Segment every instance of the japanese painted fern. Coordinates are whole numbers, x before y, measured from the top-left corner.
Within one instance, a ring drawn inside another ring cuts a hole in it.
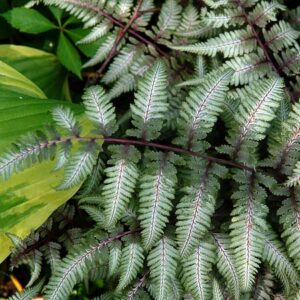
[[[60,7],[81,20],[85,26],[94,28],[80,43],[86,43],[105,37],[95,56],[84,65],[90,67],[104,62],[96,76],[97,84],[86,88],[82,97],[86,117],[91,121],[93,128],[88,134],[69,108],[58,107],[51,112],[55,123],[46,131],[29,134],[16,143],[0,160],[0,173],[5,179],[43,160],[54,159],[58,162],[55,169],[65,168],[64,178],[57,189],[67,189],[82,183],[75,206],[94,226],[80,226],[80,231],[73,230],[67,239],[63,231],[56,239],[43,241],[43,227],[24,241],[11,237],[16,247],[12,255],[12,266],[28,263],[32,271],[30,286],[40,277],[43,256],[51,268],[51,276],[43,291],[46,299],[68,299],[76,284],[103,279],[106,288],[95,289],[91,296],[97,299],[198,299],[300,299],[300,153],[300,107],[298,101],[300,82],[299,26],[291,20],[299,19],[299,8],[289,12],[283,1],[233,0],[206,0],[202,2],[167,0],[156,11],[153,1],[57,0],[35,1]],[[124,93],[121,105],[111,100]],[[39,284],[27,293],[41,289]],[[66,241],[73,238],[74,247]]]

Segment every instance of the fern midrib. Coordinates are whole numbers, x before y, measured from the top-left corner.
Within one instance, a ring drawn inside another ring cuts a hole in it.
[[[162,178],[166,161],[164,160],[167,158],[163,157],[165,158],[161,161],[160,162],[160,168],[159,173],[156,179],[155,187],[155,191],[154,204],[152,211],[151,220],[149,231],[149,237],[146,245],[145,246],[147,249],[149,246],[149,244],[151,244],[153,240],[153,237],[155,229],[157,226],[156,221],[157,223],[157,216],[158,214],[157,209],[158,211],[160,201],[161,193]]]
[[[240,134],[233,153],[233,158],[235,159],[238,154],[243,143],[247,136],[249,131],[251,128],[251,124],[255,124],[254,121],[255,118],[257,113],[266,100],[277,83],[278,80],[275,80],[272,85],[268,90],[265,95],[261,98],[255,107],[252,111],[247,119],[246,123],[243,127]]]
[[[290,263],[284,255],[279,251],[277,251],[277,249],[269,239],[266,239],[265,241],[266,243],[272,250],[278,258],[278,260],[281,264],[283,261],[286,265],[290,265]],[[294,277],[295,274],[298,279],[298,275],[297,273],[292,275],[294,276],[292,277]],[[286,273],[290,276],[289,272]]]
[[[247,71],[255,68],[260,65],[268,63],[266,59],[263,59],[259,61],[254,64],[249,64],[240,69],[235,71],[235,74],[238,73],[246,72]]]
[[[272,44],[274,42],[282,37],[286,34],[290,32],[291,32],[295,31],[291,28],[289,28],[289,29],[278,34],[272,37],[270,40],[266,40],[265,44],[268,45]]]
[[[208,163],[206,167],[205,172],[203,176],[200,180],[200,182],[198,190],[196,194],[196,199],[194,202],[194,208],[192,217],[191,224],[188,231],[187,236],[181,249],[180,253],[182,256],[185,252],[187,247],[190,242],[192,236],[195,229],[195,226],[197,222],[198,216],[200,213],[200,209],[202,202],[202,198],[204,194],[205,189],[209,174],[209,171],[211,167],[211,163]]]
[[[252,252],[252,240],[253,220],[253,213],[254,215],[253,208],[253,201],[254,201],[253,197],[253,193],[254,185],[253,178],[250,179],[248,194],[249,193],[247,200],[246,223],[246,245],[245,250],[246,254],[245,273],[245,281],[246,285],[249,281],[250,277],[251,267],[250,269],[251,256],[250,252]]]
[[[262,13],[255,18],[255,19],[250,22],[253,24],[257,24],[257,23],[259,20],[261,18],[266,15],[267,15],[267,14],[272,8],[276,6],[276,2],[273,2],[268,8],[263,11],[263,13]]]
[[[124,276],[123,284],[127,282],[130,277],[131,272],[132,274],[134,263],[134,259],[136,252],[136,246],[134,243],[130,245],[129,256],[129,260],[128,258],[129,263],[128,264],[128,268],[126,268],[126,272]]]
[[[280,155],[278,160],[279,162],[275,165],[275,169],[277,169],[281,170],[281,169],[285,163],[289,153],[292,149],[294,145],[298,140],[300,136],[300,126],[298,126],[295,130],[294,129],[290,138],[289,138],[285,144],[285,147],[280,151]]]
[[[157,81],[157,77],[160,67],[159,65],[158,65],[155,70],[155,72],[151,82],[150,89],[147,99],[147,105],[143,120],[142,137],[142,139],[146,139],[147,132],[147,124],[150,118],[149,115],[151,110],[152,102],[153,100],[154,102],[153,96],[155,88]]]
[[[164,294],[166,290],[166,286],[165,282],[166,280],[165,276],[167,272],[166,259],[165,239],[165,238],[166,237],[162,237],[161,241],[162,249],[162,257],[160,270],[161,270],[160,274],[160,278],[159,295],[159,299],[165,299]]]
[[[197,262],[196,267],[197,267],[196,271],[197,281],[198,291],[200,292],[201,298],[199,299],[205,299],[204,287],[203,289],[201,282],[202,284],[201,263],[201,256],[202,254],[200,250],[200,247],[197,247],[196,250]]]
[[[208,103],[207,102],[211,99],[210,97],[215,90],[222,81],[228,74],[226,73],[222,75],[214,85],[208,92],[198,107],[196,114],[193,118],[193,121],[190,127],[188,137],[188,149],[190,149],[192,145],[195,132],[198,126],[201,121],[202,113],[204,109],[208,106]]]
[[[229,47],[235,45],[241,44],[245,42],[250,40],[254,40],[254,36],[250,36],[248,37],[242,38],[235,40],[229,42],[219,43],[216,45],[210,46],[210,48],[215,49],[221,49],[225,47]]]
[[[92,99],[94,104],[94,106],[96,109],[97,115],[99,118],[99,122],[101,125],[103,132],[104,135],[107,135],[107,131],[105,127],[106,122],[104,116],[102,112],[100,103],[97,101],[98,97],[97,93],[94,92],[94,90],[91,90]],[[104,95],[102,94],[101,96],[103,97]]]
[[[67,277],[73,270],[90,256],[94,254],[97,251],[104,247],[109,243],[113,241],[121,238],[128,235],[133,234],[138,231],[140,230],[138,229],[132,229],[132,230],[124,232],[121,233],[113,237],[108,238],[105,240],[100,242],[95,245],[91,246],[90,250],[85,249],[84,254],[78,257],[75,257],[76,259],[72,265],[66,270],[65,269],[64,273],[62,277],[61,276],[59,282],[55,285],[55,289],[53,290],[52,297],[48,299],[51,300],[51,299],[55,300],[59,299],[58,295],[59,291],[63,285]]]
[[[81,167],[85,165],[85,163],[89,157],[90,156],[90,152],[86,152],[85,151],[84,156],[82,156],[80,161],[76,169],[75,168],[75,172],[71,175],[73,176],[68,177],[68,180],[62,185],[66,185],[69,186],[78,175],[80,173]]]
[[[224,246],[220,240],[214,235],[213,236],[217,244],[222,256],[224,257],[228,267],[229,267],[230,270],[234,280],[234,285],[237,293],[239,284],[239,279],[238,279],[234,265],[232,261],[232,258],[230,257],[229,256],[225,250]]]
[[[113,205],[111,210],[109,219],[107,223],[107,226],[111,226],[111,225],[116,217],[115,215],[116,213],[117,207],[120,201],[121,193],[121,187],[124,175],[124,169],[126,164],[126,160],[124,158],[120,163],[118,175],[117,179],[117,183],[116,190],[114,194],[114,198],[112,202]]]

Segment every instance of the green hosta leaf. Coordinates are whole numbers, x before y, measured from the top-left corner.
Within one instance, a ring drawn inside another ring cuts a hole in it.
[[[34,34],[45,32],[50,30],[56,28],[56,26],[36,10],[26,8],[22,7],[18,7],[4,14],[3,15],[6,20],[14,27],[18,29],[23,32]]]
[[[14,174],[9,181],[0,183],[0,242],[1,246],[0,257],[0,263],[4,260],[10,252],[11,242],[5,233],[10,233],[16,235],[22,239],[28,235],[31,231],[37,228],[48,218],[51,213],[66,201],[78,190],[78,186],[66,191],[56,191],[54,187],[58,185],[62,179],[62,171],[53,173],[52,170],[55,165],[56,161],[46,161],[41,164],[36,165],[20,174]],[[82,112],[82,107],[61,101],[49,100],[44,100],[45,96],[41,90],[29,80],[12,68],[1,62],[0,91],[0,154],[2,155],[13,142],[22,135],[30,131],[33,132],[41,129],[45,125],[52,122],[50,111],[55,107],[63,104],[71,107],[77,114]],[[86,122],[82,117],[84,131],[91,129],[91,124]]]
[[[0,59],[18,71],[32,81],[51,99],[59,99],[68,98],[68,92],[66,82],[66,71],[60,63],[55,55],[33,48],[23,46],[11,45],[0,45]]]
[[[81,77],[81,63],[80,56],[76,49],[69,40],[62,32],[59,37],[59,39],[57,51],[57,55],[62,64],[70,71],[77,75],[80,79]]]
[[[0,62],[0,98],[4,98],[10,95],[14,95],[14,97],[18,96],[21,99],[25,97],[42,98],[46,98],[45,94],[32,82],[20,73],[13,68],[1,61]]]

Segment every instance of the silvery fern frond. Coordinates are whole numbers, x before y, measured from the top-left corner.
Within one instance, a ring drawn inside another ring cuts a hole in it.
[[[142,178],[140,180],[139,207],[139,218],[142,229],[143,229],[141,233],[142,237],[143,245],[146,249],[150,249],[161,237],[166,226],[170,212],[172,208],[172,201],[175,197],[176,175],[176,169],[173,164],[175,159],[170,154],[158,153],[153,152],[148,154],[147,168],[144,170]]]
[[[39,135],[30,133],[23,137],[22,137],[20,141],[16,143],[12,149],[3,154],[0,160],[0,175],[6,180],[15,173],[21,172],[26,168],[30,167],[36,163],[53,158],[55,150],[57,143],[61,143],[59,139],[49,141],[45,135]]]
[[[285,288],[287,292],[292,288],[289,287],[295,285],[295,283],[299,282],[299,275],[293,264],[289,259],[284,247],[283,243],[280,241],[275,233],[271,228],[266,235],[264,249],[262,259],[267,262],[272,269],[276,275],[281,281]]]
[[[162,61],[158,61],[145,73],[144,77],[139,80],[134,102],[131,106],[132,116],[132,124],[138,129],[128,130],[128,134],[143,138],[143,139],[150,140],[157,138],[163,125],[164,118],[168,108],[167,95],[166,91],[167,85],[167,77],[166,66]]]
[[[232,249],[234,249],[234,257],[235,257],[237,273],[239,278],[242,292],[250,292],[255,282],[255,276],[258,271],[259,264],[262,258],[264,242],[264,233],[266,230],[266,220],[265,220],[268,210],[267,206],[263,203],[266,197],[266,192],[263,188],[259,186],[254,175],[243,171],[237,172],[237,174],[235,178],[237,182],[240,182],[239,189],[232,196],[235,201],[234,208],[232,212],[232,221],[230,225],[231,233],[230,231]]]
[[[113,133],[117,130],[116,121],[115,109],[104,90],[101,86],[94,86],[87,88],[82,98],[83,99],[83,103],[85,107],[85,112],[87,116],[96,126],[97,130],[100,134],[109,135]]]
[[[150,252],[147,258],[149,268],[150,272],[150,277],[153,283],[156,295],[156,299],[161,300],[166,299],[168,295],[170,295],[172,287],[172,280],[174,280],[176,275],[178,254],[175,242],[169,236],[165,235],[161,237],[161,238]]]
[[[64,177],[62,183],[56,189],[60,190],[68,189],[77,185],[83,182],[87,177],[87,176],[91,174],[94,165],[95,165],[98,153],[95,143],[91,142],[85,145],[81,151],[79,151],[70,157],[67,164],[65,168]]]
[[[222,234],[214,234],[213,237],[216,245],[217,251],[217,267],[220,273],[227,281],[230,289],[234,295],[236,300],[240,299],[240,284],[236,268],[235,261],[232,249],[230,246],[231,242],[229,236]]]
[[[62,107],[64,106],[60,106],[58,107],[57,107],[52,110],[52,114],[53,118],[57,125],[66,130],[70,133],[76,136],[80,135],[80,128],[78,122],[75,117],[72,111],[68,108]]]
[[[191,174],[190,175],[190,186],[186,186],[183,190],[183,195],[178,204],[176,210],[177,219],[176,228],[177,241],[180,255],[184,257],[188,256],[198,244],[199,240],[207,233],[210,225],[212,215],[215,208],[215,200],[216,194],[219,188],[219,184],[216,175],[218,172],[222,173],[226,170],[216,170],[219,169],[210,164],[200,160],[193,159],[188,163]]]
[[[101,194],[102,196],[102,202],[104,206],[104,211],[106,222],[106,227],[111,227],[115,225],[117,221],[121,219],[129,202],[131,196],[134,191],[139,173],[139,171],[136,165],[140,158],[140,154],[138,150],[132,146],[110,146],[109,149],[113,154],[108,164],[112,166],[106,168],[105,171],[107,178],[105,179]]]
[[[299,249],[300,233],[299,227],[300,221],[300,213],[298,208],[300,203],[299,198],[299,186],[294,188],[290,188],[290,196],[285,200],[282,205],[277,212],[280,218],[280,223],[282,224],[283,228],[282,238],[285,240],[289,256],[292,258],[299,272],[300,269],[300,255],[298,249]]]
[[[120,278],[119,283],[117,287],[117,290],[122,290],[132,282],[134,278],[135,278],[142,268],[144,259],[143,249],[139,242],[134,240],[132,241],[127,242],[122,252],[122,255],[121,259],[119,273],[120,271]]]
[[[268,30],[264,30],[263,32],[266,43],[273,51],[275,53],[280,51],[284,48],[288,48],[288,47],[293,45],[297,46],[297,42],[296,41],[299,36],[300,36],[300,32],[295,30],[292,26],[288,23],[284,21],[279,21],[281,22],[276,23]]]
[[[275,0],[271,1],[261,1],[256,5],[251,13],[249,13],[249,18],[251,22],[255,23],[255,25],[263,28],[267,24],[272,21],[276,21],[276,17],[277,13],[281,10],[285,10],[285,6],[281,4]]]
[[[215,247],[209,239],[207,240],[199,240],[199,246],[196,247],[191,255],[185,258],[182,262],[182,269],[181,274],[184,287],[186,291],[190,293],[193,297],[195,299],[203,300],[207,299],[211,299],[212,293],[212,286],[211,273],[212,267],[215,262]]]
[[[232,57],[240,55],[246,54],[253,51],[256,47],[256,42],[250,29],[238,29],[240,30],[226,32],[221,34],[217,37],[209,39],[205,42],[198,43],[193,45],[175,46],[170,46],[171,49],[204,55],[215,56],[218,52],[222,53],[226,57]]]
[[[87,44],[91,43],[104,36],[108,33],[112,26],[111,22],[105,19],[99,24],[92,28],[91,32],[86,36],[77,42],[77,44]]]
[[[185,102],[183,102],[178,121],[179,135],[181,138],[176,142],[185,147],[190,148],[196,147],[198,142],[206,137],[206,136],[211,130],[216,121],[218,116],[222,110],[225,99],[225,96],[233,71],[226,69],[228,70],[215,72],[211,74],[197,87],[191,90]]]

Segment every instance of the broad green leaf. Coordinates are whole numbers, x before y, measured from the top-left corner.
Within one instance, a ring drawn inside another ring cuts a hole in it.
[[[88,57],[93,57],[101,45],[106,39],[106,36],[102,36],[104,37],[100,38],[93,42],[88,44],[78,44],[77,46],[83,54],[87,56]],[[73,42],[76,43],[83,38],[89,34],[91,30],[86,28],[76,28],[74,29],[66,29],[65,31]]]
[[[6,64],[0,60],[0,95],[5,95],[5,93],[11,94],[22,95],[30,96],[36,98],[46,98],[46,96],[41,89],[37,87],[34,83],[13,68]]]
[[[67,98],[68,93],[64,90],[67,88],[67,75],[66,71],[58,60],[56,56],[50,53],[32,48],[23,46],[11,45],[0,45],[0,59],[21,73],[36,84],[40,89],[44,91],[48,98],[61,99]]]
[[[10,251],[11,243],[6,234],[8,232],[16,235],[23,239],[33,230],[37,228],[48,218],[51,213],[70,198],[78,190],[79,185],[67,191],[58,191],[54,188],[61,183],[63,176],[63,170],[56,172],[51,172],[55,165],[55,161],[46,161],[11,177],[8,181],[0,182],[0,263],[9,255]],[[1,74],[0,79],[0,155],[20,136],[29,131],[35,131],[50,123],[52,119],[50,111],[58,105],[66,105],[72,108],[76,114],[80,114],[83,110],[82,106],[73,104],[63,101],[41,99],[46,97],[31,81],[12,68],[1,62],[0,65]],[[87,131],[92,127],[85,117],[81,117],[82,125],[83,129]]]
[[[35,10],[22,7],[18,7],[11,10],[3,14],[3,17],[14,27],[18,29],[22,32],[34,34],[41,33],[56,28],[56,26],[45,17],[37,11]]]
[[[81,63],[80,56],[76,49],[68,39],[62,32],[59,37],[59,39],[57,51],[57,55],[62,64],[70,71],[77,75],[80,79],[81,77]]]

